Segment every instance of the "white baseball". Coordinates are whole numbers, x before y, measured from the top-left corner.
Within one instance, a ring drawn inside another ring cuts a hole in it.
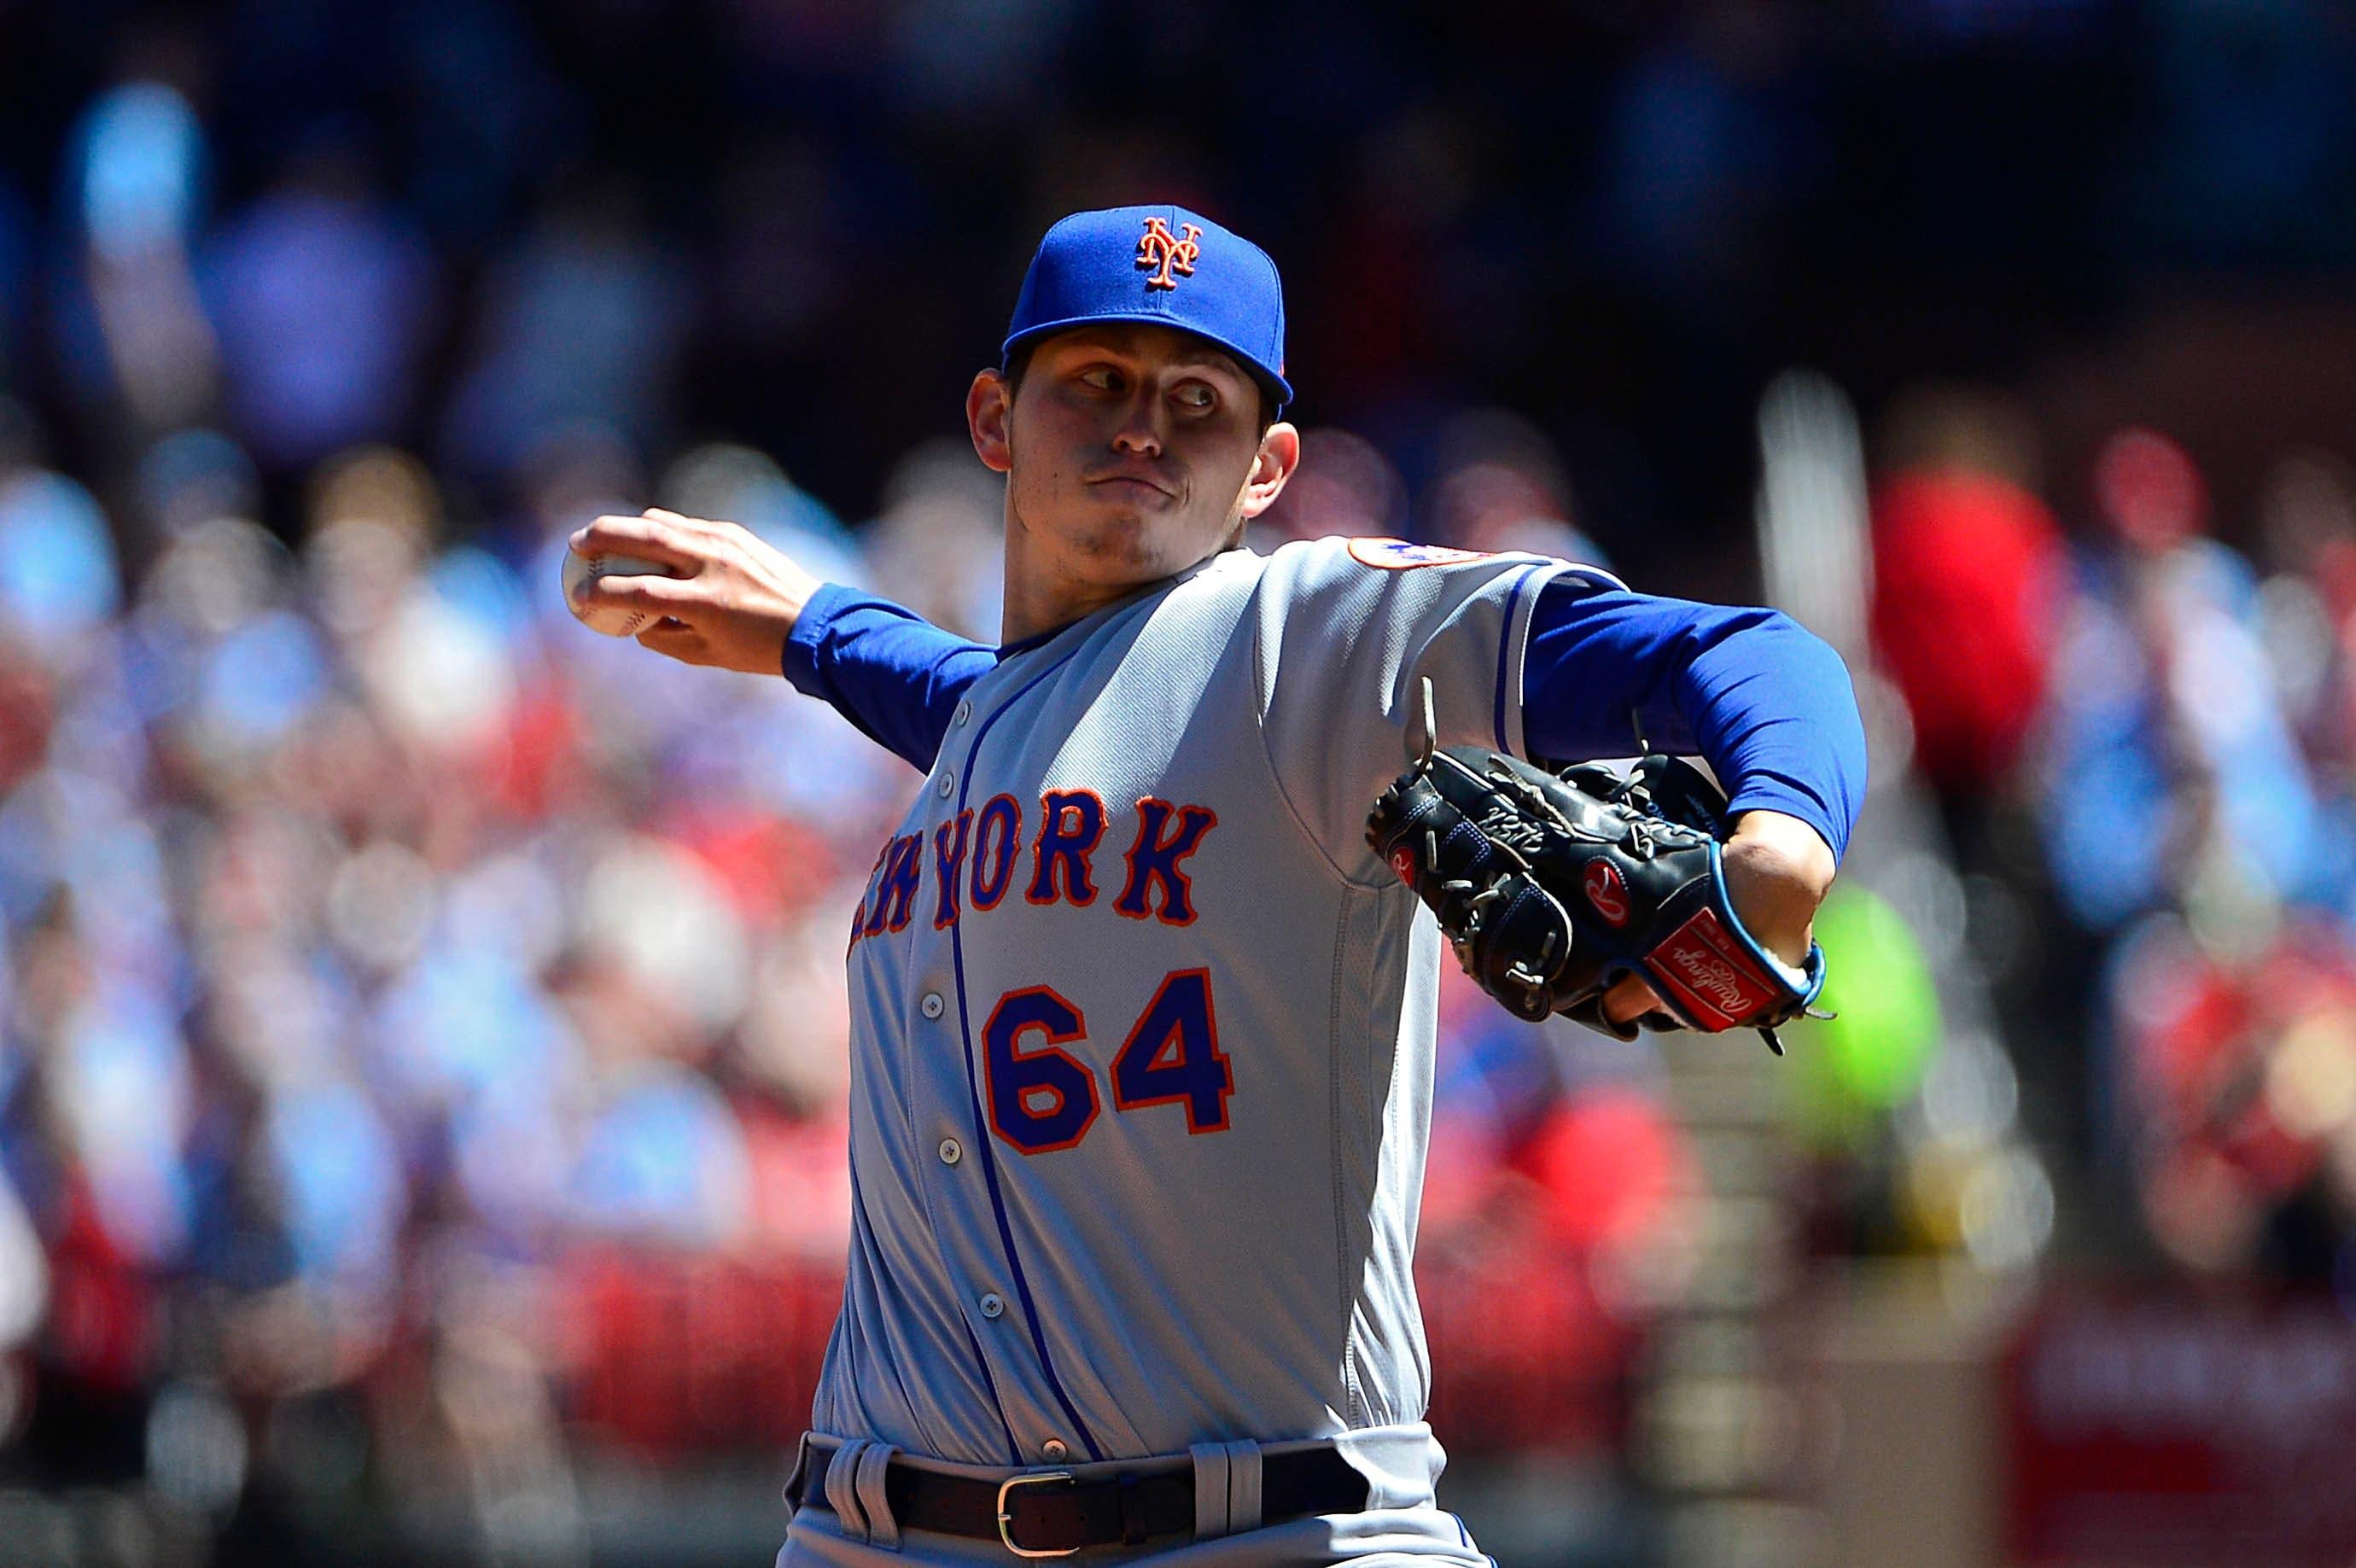
[[[565,603],[576,618],[592,630],[614,637],[633,637],[654,624],[661,617],[647,612],[585,603],[580,596],[587,585],[607,576],[653,575],[669,577],[677,575],[667,565],[629,555],[610,554],[592,559],[568,549],[563,557],[562,581]]]

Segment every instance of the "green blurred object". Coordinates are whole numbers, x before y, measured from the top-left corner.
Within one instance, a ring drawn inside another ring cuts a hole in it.
[[[1920,944],[1902,917],[1884,900],[1866,889],[1847,885],[1836,888],[1816,915],[1814,932],[1826,955],[1827,979],[1816,1007],[1838,1016],[1792,1029],[1790,1083],[1794,1114],[1803,1129],[1819,1141],[1847,1144],[1867,1129],[1873,1118],[1898,1104],[1919,1085],[1941,1039],[1941,1018],[1936,988]]]

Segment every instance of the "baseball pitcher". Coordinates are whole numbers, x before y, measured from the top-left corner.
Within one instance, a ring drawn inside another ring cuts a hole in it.
[[[847,920],[854,1225],[845,1296],[787,1496],[794,1509],[778,1563],[985,1563],[1066,1554],[1213,1565],[1485,1561],[1433,1493],[1443,1456],[1423,1419],[1430,1375],[1411,1269],[1432,1082],[1436,987],[1444,938],[1497,999],[1526,1018],[1561,1011],[1600,1029],[1769,1027],[1805,1008],[1823,975],[1809,933],[1865,788],[1862,728],[1838,657],[1783,615],[1639,595],[1601,571],[1540,557],[1334,538],[1255,554],[1241,540],[1298,465],[1279,272],[1264,251],[1199,214],[1159,205],[1076,214],[1048,230],[1023,280],[1000,363],[973,378],[965,411],[979,459],[1006,478],[1003,642],[958,640],[884,600],[819,582],[735,525],[653,513],[598,518],[573,537],[576,553],[650,560],[671,575],[589,575],[582,598],[662,617],[637,640],[686,663],[782,674],[926,774]],[[1629,779],[1562,762],[1631,753],[1636,738],[1707,760],[1727,795],[1650,763]]]

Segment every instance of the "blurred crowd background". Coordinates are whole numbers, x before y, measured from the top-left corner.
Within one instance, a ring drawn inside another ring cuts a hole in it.
[[[1899,1316],[1956,1325],[1921,1359],[1967,1369],[1966,1417],[1901,1420],[1889,1445],[1974,1450],[1957,1563],[2346,1563],[2356,1545],[2356,6],[2340,0],[1567,0],[1558,5],[926,0],[0,4],[0,1563],[757,1562],[782,1536],[781,1482],[833,1310],[848,1224],[841,924],[916,777],[781,682],[687,668],[576,625],[555,589],[564,536],[597,513],[654,505],[743,522],[810,566],[995,640],[1000,499],[958,419],[1043,227],[1071,208],[1167,196],[1260,240],[1285,269],[1304,467],[1253,542],[1358,532],[1597,560],[1654,592],[1759,600],[1796,507],[1824,525],[1798,575],[1847,585],[1814,624],[1849,654],[1875,737],[1876,795],[1824,935],[1842,1012],[1738,1093],[1772,1164],[1733,1158],[1706,1056],[1515,1023],[1451,978],[1422,1260],[1452,1499],[1506,1563],[1869,1562],[1833,1502],[1876,1415],[1837,1371],[1867,1278],[1932,1281]],[[1820,464],[1788,469],[1771,385],[1807,370]],[[1696,1497],[1774,1505],[1682,1530]],[[1793,1398],[1727,1335],[1780,1349]]]

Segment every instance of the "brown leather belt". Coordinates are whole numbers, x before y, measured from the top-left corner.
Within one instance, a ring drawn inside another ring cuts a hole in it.
[[[895,1459],[885,1467],[884,1496],[899,1527],[1000,1541],[1022,1557],[1063,1556],[1097,1544],[1141,1544],[1156,1536],[1193,1533],[1196,1519],[1193,1467],[1181,1466],[1160,1475],[1118,1474],[1081,1481],[1066,1471],[1027,1471],[997,1482],[923,1470]],[[1307,1515],[1361,1511],[1369,1500],[1365,1479],[1330,1445],[1262,1456],[1262,1523],[1273,1523]],[[812,1444],[788,1500],[794,1505],[829,1509],[825,1481],[834,1452]]]

